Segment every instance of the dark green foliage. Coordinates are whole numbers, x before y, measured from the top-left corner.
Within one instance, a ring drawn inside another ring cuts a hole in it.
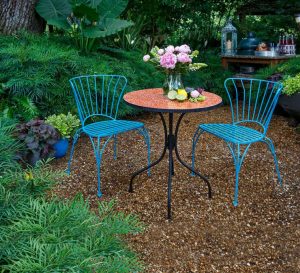
[[[35,119],[37,120],[32,120],[26,123],[18,124],[16,128],[17,129],[18,139],[24,143],[25,148],[21,154],[22,155],[22,159],[32,165],[35,165],[37,161],[47,158],[53,153],[52,145],[56,143],[59,138],[59,135],[55,128],[41,120]]]
[[[64,174],[60,171],[53,171],[48,162],[39,161],[34,168],[21,169],[14,160],[14,155],[21,146],[12,138],[11,133],[14,129],[16,123],[2,114],[0,121],[0,272],[89,272],[137,272],[142,270],[142,266],[133,252],[128,249],[119,236],[128,233],[135,234],[144,228],[135,216],[115,211],[113,202],[100,202],[97,213],[91,212],[87,202],[80,197],[64,202],[49,196],[48,192],[53,186]]]
[[[235,24],[238,29],[239,39],[246,37],[248,32],[251,31],[256,33],[256,36],[266,42],[272,42],[277,44],[279,40],[279,36],[282,34],[293,34],[296,39],[296,43],[298,43],[299,35],[298,27],[295,21],[294,16],[290,15],[271,15],[257,16],[251,15],[253,16],[248,16],[241,22]]]
[[[289,76],[294,76],[300,73],[300,57],[295,57],[297,58],[292,58],[289,60],[272,67],[268,67],[258,70],[256,74],[255,75],[256,78],[265,79],[276,73],[280,73],[284,79]]]
[[[62,172],[53,172],[48,164],[39,162],[36,167],[14,173],[8,172],[2,176],[0,187],[0,271],[9,272],[127,272],[136,272],[141,270],[141,265],[134,253],[130,251],[120,239],[119,235],[139,232],[143,227],[134,215],[126,215],[121,212],[116,212],[113,202],[106,203],[100,202],[97,213],[91,212],[87,202],[80,197],[64,202],[57,199],[49,200],[45,195],[47,190],[62,176]]]
[[[97,38],[101,38],[109,36],[118,32],[127,27],[131,26],[132,22],[126,20],[122,20],[117,18],[127,6],[127,0],[93,0],[89,1],[83,0],[39,0],[36,9],[40,16],[44,18],[47,22],[47,23],[65,31],[65,33],[75,40],[76,44],[82,51],[87,52],[91,51]]]
[[[156,71],[151,65],[145,64],[142,60],[143,53],[119,51],[116,52],[108,51],[87,56],[80,56],[76,50],[71,48],[57,38],[56,39],[45,36],[37,36],[22,33],[17,36],[0,36],[0,44],[2,45],[0,49],[0,86],[2,86],[2,92],[0,89],[0,111],[8,108],[13,116],[20,116],[26,120],[30,119],[26,113],[14,103],[14,100],[26,96],[38,110],[39,116],[44,117],[53,114],[76,112],[76,107],[74,98],[70,88],[69,79],[75,76],[90,74],[120,74],[128,77],[128,85],[126,92],[145,88],[158,87],[162,85],[164,75]],[[119,110],[119,117],[129,114],[136,113],[135,109],[122,103]]]
[[[8,118],[5,113],[1,113],[0,116],[0,176],[8,169],[13,169],[17,168],[17,164],[15,160],[16,153],[20,150],[22,146],[17,140],[13,138],[13,134],[16,124],[15,120]]]

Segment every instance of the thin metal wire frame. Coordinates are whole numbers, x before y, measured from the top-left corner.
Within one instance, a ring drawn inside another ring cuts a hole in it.
[[[177,142],[178,138],[178,133],[180,125],[182,119],[186,113],[182,113],[177,121],[175,129],[175,135],[173,132],[173,113],[169,113],[169,123],[167,128],[166,122],[162,113],[159,112],[160,117],[163,125],[164,133],[164,146],[160,157],[155,161],[149,165],[137,171],[132,175],[129,188],[129,192],[133,192],[133,182],[135,177],[150,168],[158,164],[164,157],[167,149],[169,150],[169,155],[168,159],[169,159],[168,179],[167,202],[167,219],[171,220],[172,216],[171,208],[172,178],[174,174],[174,165],[173,150],[175,150],[175,155],[179,162],[185,167],[191,171],[193,170],[187,163],[183,161],[179,154]],[[201,178],[206,184],[208,188],[208,197],[212,199],[212,192],[210,184],[207,178],[198,172],[194,171],[195,175]]]
[[[273,112],[275,108],[279,96],[283,87],[282,83],[278,82],[274,82],[266,80],[262,80],[249,78],[229,78],[224,81],[224,86],[228,96],[229,102],[231,109],[232,120],[233,124],[237,124],[246,122],[250,122],[255,123],[261,126],[263,130],[263,134],[265,135],[272,117]],[[242,105],[240,105],[238,88],[236,83],[239,83],[242,88]],[[234,87],[233,92],[235,96],[235,103],[232,99],[232,94],[229,89],[230,85]],[[245,87],[245,83],[250,85],[248,89]]]
[[[196,145],[203,132],[209,133],[224,140],[229,148],[233,158],[235,167],[235,175],[234,206],[238,206],[238,197],[239,175],[241,167],[251,145],[256,142],[263,142],[267,144],[271,152],[274,161],[279,183],[282,185],[282,182],[280,174],[274,146],[272,140],[265,136],[279,96],[283,87],[281,83],[262,80],[243,78],[230,78],[224,81],[225,88],[228,95],[231,109],[232,119],[232,124],[200,124],[193,137],[192,150],[192,169],[195,170],[195,153]],[[239,125],[242,123],[254,123],[258,125],[263,129],[262,133],[256,130]],[[231,94],[228,87],[230,82],[234,87],[236,99],[234,104],[231,98]],[[243,100],[240,102],[238,98],[238,93],[237,82],[239,82],[242,87],[243,95]],[[249,90],[246,90],[244,82],[247,82],[250,86]],[[253,91],[254,82],[257,86],[257,90]],[[241,145],[246,145],[244,150],[241,152]],[[242,103],[242,107],[240,107],[240,103]],[[254,102],[254,105],[250,104]],[[194,171],[192,171],[193,176]]]
[[[97,164],[98,184],[98,196],[102,196],[101,187],[101,174],[100,170],[103,152],[110,140],[114,141],[113,147],[114,159],[117,159],[117,135],[121,133],[136,130],[143,136],[147,146],[147,155],[148,166],[150,163],[150,140],[148,132],[142,123],[138,122],[119,120],[116,119],[121,99],[126,87],[127,83],[126,77],[119,75],[85,75],[72,78],[70,82],[74,95],[82,127],[75,133],[69,159],[67,172],[70,173],[71,165],[75,146],[81,133],[85,133],[89,137],[92,144]],[[99,116],[110,120],[108,121],[93,122],[87,125],[84,124],[91,118],[97,117]],[[101,138],[107,138],[103,145],[101,147]],[[150,175],[150,168],[148,171],[148,175]]]
[[[103,145],[101,145],[101,137],[94,137],[90,135],[87,134],[92,144],[96,161],[97,169],[97,195],[99,198],[102,196],[101,185],[101,166],[102,158],[105,148],[110,141],[113,140],[114,142],[114,159],[118,158],[117,157],[117,142],[116,144],[117,135],[112,135],[107,138]],[[148,166],[150,165],[151,161],[151,153],[150,138],[147,129],[144,127],[136,129],[144,138],[145,142],[147,146],[147,158]],[[71,170],[71,164],[74,153],[75,146],[81,134],[83,131],[81,127],[80,129],[78,129],[74,136],[73,141],[73,142],[70,154],[70,160],[69,158],[67,173],[70,174]],[[150,176],[151,172],[150,168],[148,168],[148,176]]]
[[[92,117],[96,116],[100,116],[105,117],[111,119],[116,119],[118,112],[121,99],[126,87],[127,83],[126,77],[119,75],[85,75],[81,76],[75,77],[69,80],[73,91],[79,114],[80,119],[82,124],[84,125],[86,121]],[[99,83],[97,84],[100,79],[100,88]]]
[[[245,149],[241,152],[241,144],[237,144],[226,141],[225,141],[232,155],[235,168],[235,181],[234,196],[233,205],[236,206],[238,205],[238,195],[239,179],[239,175],[241,168],[242,165],[250,147],[254,142],[245,145]],[[272,140],[266,137],[263,139],[256,142],[261,142],[266,143],[273,157],[274,162],[280,186],[282,186],[282,181],[280,173],[276,154],[274,146]],[[196,131],[193,138],[192,149],[192,170],[191,175],[194,176],[195,168],[195,149],[200,137],[203,133],[206,133],[203,129],[199,127]]]

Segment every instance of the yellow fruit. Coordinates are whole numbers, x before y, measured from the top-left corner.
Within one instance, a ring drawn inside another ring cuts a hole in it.
[[[188,94],[185,89],[178,89],[177,92],[178,95],[181,95],[185,97],[185,100],[188,96]]]

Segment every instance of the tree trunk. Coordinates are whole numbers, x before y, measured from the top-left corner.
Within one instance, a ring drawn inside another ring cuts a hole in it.
[[[45,23],[43,19],[36,13],[35,8],[36,4],[39,0],[0,0],[0,32],[6,34],[11,34],[19,30],[26,30],[39,33],[43,32],[45,27]]]

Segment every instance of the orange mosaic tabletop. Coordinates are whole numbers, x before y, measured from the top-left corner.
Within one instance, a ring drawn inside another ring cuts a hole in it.
[[[126,103],[132,106],[145,110],[155,112],[181,112],[179,113],[188,112],[196,112],[205,111],[216,107],[222,104],[222,98],[214,93],[204,91],[203,94],[206,98],[206,100],[202,102],[194,102],[186,101],[182,102],[170,100],[165,96],[163,94],[163,89],[159,88],[153,89],[148,89],[133,91],[126,94],[123,97]]]

